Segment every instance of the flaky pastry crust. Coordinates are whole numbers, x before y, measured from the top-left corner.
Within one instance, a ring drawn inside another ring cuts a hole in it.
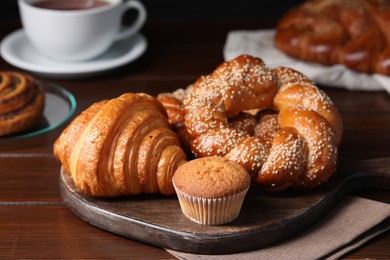
[[[143,93],[127,93],[113,99],[101,101],[93,104],[72,121],[55,142],[54,147],[54,153],[57,159],[61,161],[64,170],[70,174],[76,186],[86,193],[93,196],[108,197],[150,193],[173,194],[172,177],[176,169],[186,161],[186,156],[179,143],[178,137],[170,128],[165,110],[157,100],[151,96]]]

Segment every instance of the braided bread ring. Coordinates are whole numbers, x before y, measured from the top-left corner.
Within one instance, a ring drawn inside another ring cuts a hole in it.
[[[386,75],[390,75],[390,25],[389,27],[390,21],[390,5],[385,3],[385,1],[379,2],[381,1],[370,1],[368,4],[368,8],[373,15],[373,17],[386,38],[387,45],[379,56],[375,65],[375,71],[382,74]]]
[[[194,139],[211,128],[228,128],[228,118],[233,118],[242,111],[252,109],[260,109],[270,107],[272,103],[272,99],[276,91],[276,84],[271,70],[266,67],[262,60],[248,56],[241,56],[231,61],[221,64],[211,75],[203,76],[195,82],[193,89],[183,101],[183,108],[185,119],[186,128],[190,139]]]
[[[326,119],[333,129],[337,146],[340,144],[342,135],[342,122],[337,110],[330,98],[322,91],[315,86],[306,76],[299,72],[285,67],[274,68],[273,70],[278,80],[278,92],[274,98],[273,104],[276,110],[280,111],[288,107],[297,105],[310,110],[314,111]]]
[[[320,15],[310,11],[312,10],[295,8],[293,9],[280,20],[277,25],[278,30],[275,36],[275,46],[282,50],[290,56],[309,61],[316,61],[323,64],[329,65],[337,63],[341,45],[345,42],[347,35],[341,26],[324,15]],[[295,24],[300,26],[291,26],[291,24]]]
[[[276,26],[276,33],[274,41],[276,47],[290,56],[298,59],[327,65],[342,64],[355,71],[369,73],[381,73],[385,75],[390,75],[390,8],[390,1],[384,0],[310,0],[292,9],[283,16]]]
[[[26,74],[14,72],[4,72],[0,72],[0,136],[6,135],[22,131],[31,127],[39,121],[42,115],[44,106],[44,91],[41,85],[30,76]]]
[[[327,95],[313,85],[309,79],[300,73],[288,68],[268,69],[260,59],[243,55],[221,65],[212,74],[202,77],[195,82],[193,90],[183,101],[184,121],[194,154],[199,157],[215,155],[224,156],[239,163],[250,172],[258,184],[269,190],[280,190],[290,187],[301,189],[313,188],[327,180],[335,170],[337,158],[337,151],[342,135],[342,122],[337,110]],[[252,136],[245,131],[233,127],[229,124],[228,119],[247,109],[264,109],[271,108],[279,111],[278,122],[280,129],[276,129],[276,134],[268,138],[261,136]]]

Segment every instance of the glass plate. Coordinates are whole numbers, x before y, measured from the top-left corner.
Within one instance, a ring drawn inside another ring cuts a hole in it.
[[[67,121],[74,113],[76,108],[76,101],[72,93],[60,86],[54,83],[45,81],[40,81],[45,91],[45,105],[42,118],[38,124],[32,128],[25,131],[2,137],[0,137],[0,141],[4,141],[27,138],[43,134],[57,128]]]

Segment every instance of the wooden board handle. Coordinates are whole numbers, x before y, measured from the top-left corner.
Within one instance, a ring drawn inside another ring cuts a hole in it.
[[[343,158],[340,158],[339,171],[343,173],[338,175],[338,177],[344,179],[339,182],[347,182],[347,186],[343,184],[339,186],[348,187],[349,192],[362,189],[390,189],[390,157],[383,157],[385,158],[380,158],[359,160],[355,160]]]

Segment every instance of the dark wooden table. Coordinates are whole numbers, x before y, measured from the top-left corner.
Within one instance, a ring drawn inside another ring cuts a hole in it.
[[[59,191],[58,180],[60,165],[53,156],[52,145],[65,126],[42,135],[19,141],[0,143],[0,259],[19,258],[141,258],[146,259],[173,258],[169,253],[160,248],[118,236],[89,225],[71,213],[62,201]],[[73,93],[77,101],[76,115],[96,101],[117,96],[125,92],[144,92],[154,95],[186,86],[194,81],[199,76],[210,72],[223,61],[222,50],[228,30],[237,29],[256,29],[273,27],[273,23],[259,20],[239,22],[235,21],[222,23],[217,21],[197,22],[186,20],[182,22],[159,21],[149,21],[142,31],[150,43],[147,52],[137,61],[105,74],[84,79],[72,80],[46,79],[61,85]],[[321,86],[326,93],[331,97],[341,112],[345,128],[344,138],[341,145],[341,154],[346,157],[356,159],[390,156],[390,95],[385,92],[354,92]],[[390,258],[390,233],[386,232],[347,256],[347,258]],[[356,195],[390,203],[390,193],[385,191],[365,191],[354,194]],[[1,21],[0,26],[0,39],[20,27],[20,23],[13,21]],[[0,58],[0,70],[20,70],[4,62]]]

